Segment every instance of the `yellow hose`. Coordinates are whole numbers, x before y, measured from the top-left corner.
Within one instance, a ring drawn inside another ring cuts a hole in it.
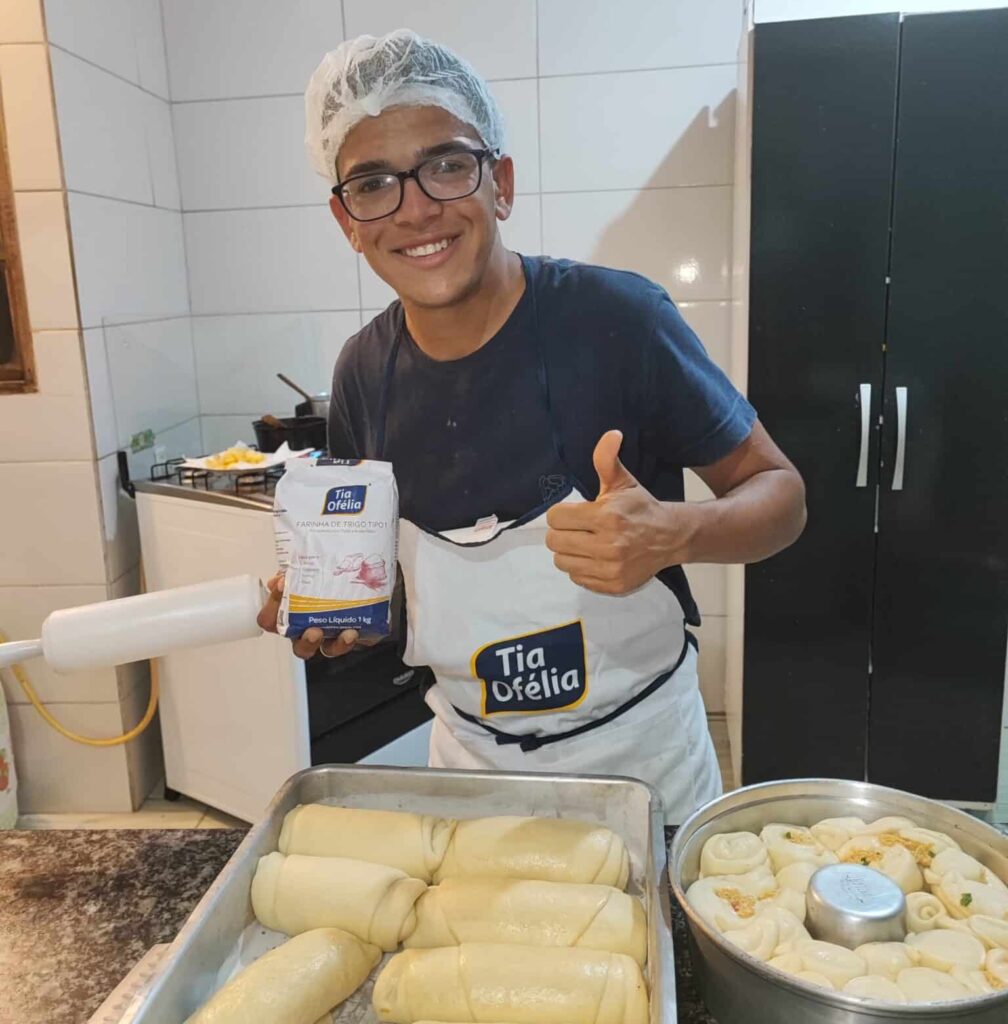
[[[65,727],[51,714],[38,697],[23,670],[17,664],[9,667],[31,703],[48,725],[68,739],[81,744],[96,747],[110,747],[125,744],[136,738],[149,726],[157,711],[159,688],[156,664],[152,659],[150,663],[151,679],[150,695],[147,708],[141,720],[134,728],[119,736],[106,738],[85,737],[75,733]],[[4,642],[8,639],[0,630],[0,642]]]

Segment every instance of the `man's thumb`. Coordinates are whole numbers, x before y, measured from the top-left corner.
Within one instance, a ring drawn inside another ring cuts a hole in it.
[[[619,451],[624,437],[619,430],[611,430],[604,434],[596,446],[593,456],[594,466],[600,482],[599,498],[607,493],[636,485],[636,480],[619,460]]]

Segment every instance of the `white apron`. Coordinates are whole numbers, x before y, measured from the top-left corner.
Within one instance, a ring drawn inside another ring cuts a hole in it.
[[[625,775],[645,780],[661,792],[668,823],[681,823],[693,810],[721,793],[721,777],[698,684],[696,642],[685,630],[682,607],[674,593],[656,578],[626,596],[602,595],[579,586],[555,566],[545,542],[547,504],[510,523],[499,524],[492,518],[468,529],[437,533],[401,518],[399,558],[405,585],[408,628],[405,663],[430,667],[437,682],[425,697],[435,716],[430,748],[432,767]],[[587,500],[569,474],[555,426],[552,439],[559,471],[571,481],[555,501],[580,502]],[[400,338],[394,343],[382,396],[377,457],[383,458],[385,414]],[[550,407],[540,338],[544,402]]]

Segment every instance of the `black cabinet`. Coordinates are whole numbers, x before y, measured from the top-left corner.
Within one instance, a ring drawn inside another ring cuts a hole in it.
[[[879,15],[756,26],[754,47],[752,226],[750,262],[750,395],[765,424],[802,471],[808,490],[809,526],[791,550],[746,572],[743,781],[810,775],[866,779],[949,800],[991,802],[995,796],[1004,693],[1008,596],[1008,66],[1008,10],[916,16]]]

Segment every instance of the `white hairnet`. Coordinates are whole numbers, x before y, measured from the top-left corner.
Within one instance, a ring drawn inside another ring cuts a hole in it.
[[[476,129],[487,149],[502,150],[504,141],[503,119],[486,83],[469,64],[449,49],[422,38],[408,29],[398,29],[380,38],[364,35],[346,41],[325,56],[310,79],[305,95],[306,119],[306,152],[315,171],[335,184],[338,180],[336,162],[341,147],[349,131],[364,118],[377,115],[390,106],[439,106]]]

